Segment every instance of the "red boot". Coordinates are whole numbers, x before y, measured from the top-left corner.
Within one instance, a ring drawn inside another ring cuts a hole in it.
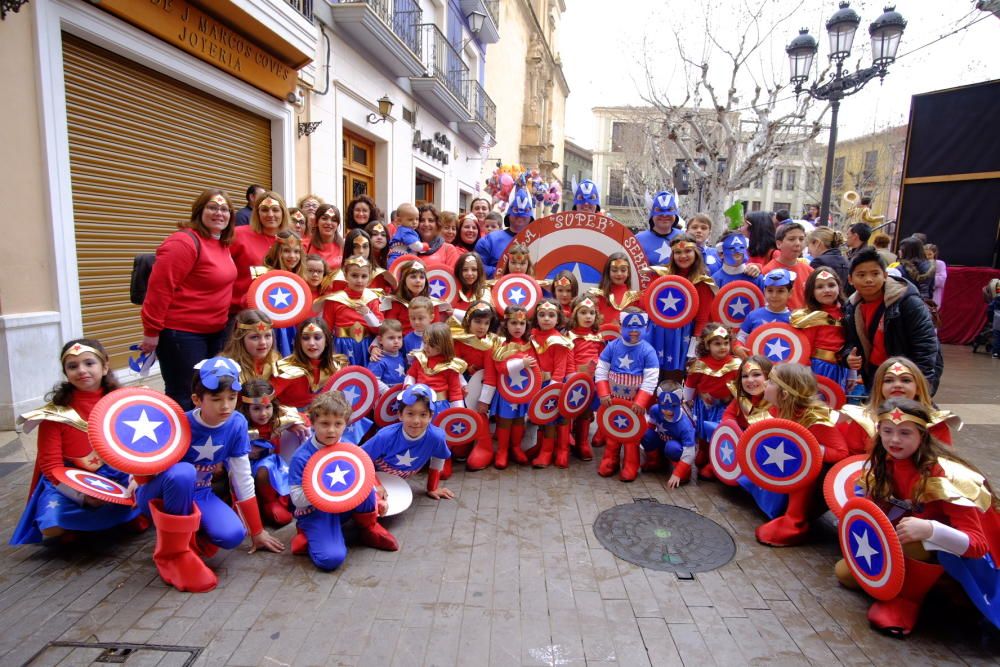
[[[757,540],[763,544],[777,547],[792,546],[802,543],[807,537],[809,529],[808,517],[814,489],[810,487],[790,492],[786,513],[758,527],[755,532]]]
[[[191,549],[192,536],[199,530],[201,521],[201,512],[195,503],[191,515],[181,516],[168,514],[162,511],[162,500],[157,499],[150,502],[149,509],[156,531],[156,544],[154,550],[153,559],[162,580],[180,591],[203,592],[214,589],[218,583],[215,573]]]
[[[473,449],[466,461],[467,470],[472,471],[476,471],[481,470],[487,467],[493,462],[494,452],[490,434],[487,430],[485,434],[480,436],[476,441]]]
[[[352,515],[360,530],[360,539],[366,546],[387,551],[398,551],[399,547],[397,540],[390,532],[378,523],[377,511],[364,513],[356,512]]]
[[[658,449],[652,449],[650,450],[645,450],[645,459],[641,466],[641,470],[644,472],[655,472],[662,469],[664,460],[662,450]]]
[[[621,481],[626,482],[634,481],[638,475],[640,458],[639,450],[640,444],[633,442],[624,444],[624,462],[621,470],[620,477]]]
[[[460,446],[449,447],[452,452],[454,460],[460,462],[466,461],[472,448],[472,443]]]
[[[256,485],[257,494],[260,502],[260,507],[263,517],[275,525],[280,527],[286,525],[292,521],[293,516],[286,506],[284,498],[268,483],[264,482]]]
[[[570,434],[570,427],[569,423],[564,423],[557,426],[557,432],[554,463],[557,468],[569,468]]]
[[[589,430],[592,419],[588,417],[582,417],[577,419],[574,423],[575,441],[576,445],[575,450],[577,456],[584,461],[590,461],[593,457],[589,436]]]
[[[504,427],[497,425],[495,432],[497,443],[497,449],[494,461],[494,467],[499,470],[507,469],[508,465],[508,458],[510,446],[511,434],[510,428]]]
[[[533,468],[544,468],[550,466],[552,461],[554,446],[554,439],[543,435],[540,439],[541,441],[541,446],[536,456],[532,461]],[[530,455],[530,452],[525,453]]]
[[[452,459],[450,458],[445,460],[440,476],[440,480],[446,480],[450,478],[452,474]],[[454,458],[454,452],[453,455]]]
[[[620,451],[621,447],[619,443],[608,443],[605,449],[604,454],[598,468],[598,474],[603,477],[609,477],[618,472],[620,465]]]
[[[868,619],[873,627],[892,636],[903,637],[911,633],[917,621],[923,600],[930,589],[937,581],[943,573],[943,569],[940,565],[928,563],[905,557],[905,576],[903,586],[898,596],[891,600],[874,602],[868,612]]]
[[[591,442],[593,448],[600,448],[606,446],[606,440],[604,435],[598,430],[595,434]]]
[[[523,422],[516,422],[512,424],[511,433],[510,456],[518,465],[526,465],[530,462],[527,454],[522,448],[522,442],[525,430],[525,426]]]
[[[296,533],[291,542],[290,550],[293,555],[304,555],[308,554],[308,539],[305,533],[301,529],[300,527],[296,526]]]

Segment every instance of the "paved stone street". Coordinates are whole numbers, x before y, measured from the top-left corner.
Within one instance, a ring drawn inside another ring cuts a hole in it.
[[[664,476],[642,476],[632,485],[597,477],[596,464],[574,461],[569,470],[524,468],[466,474],[459,465],[448,484],[458,500],[437,502],[419,495],[412,509],[386,522],[403,547],[395,554],[354,547],[339,572],[319,573],[305,557],[237,551],[219,554],[208,562],[219,574],[219,588],[205,595],[179,593],[161,583],[151,560],[153,533],[56,549],[4,546],[0,574],[0,664],[88,664],[100,654],[102,647],[51,646],[50,642],[147,644],[129,656],[126,665],[181,665],[195,654],[175,647],[200,649],[193,665],[584,665],[893,664],[897,665],[994,664],[1000,645],[995,636],[984,638],[975,611],[930,599],[916,636],[901,642],[871,632],[864,617],[869,601],[863,594],[839,588],[831,572],[839,553],[833,531],[821,526],[810,546],[774,550],[755,543],[752,531],[762,518],[744,494],[712,482],[668,492]],[[613,557],[596,539],[590,527],[602,509],[648,497],[695,510],[725,526],[737,542],[736,558],[721,569],[683,580],[668,572],[645,570]],[[961,450],[995,479],[1000,479],[1000,464],[993,452],[1000,435],[1000,362],[962,347],[947,348],[945,380],[938,399],[968,421],[957,441]],[[6,542],[23,506],[31,471],[16,439],[0,449],[3,455],[0,529]],[[294,529],[288,526],[277,534],[288,544]]]

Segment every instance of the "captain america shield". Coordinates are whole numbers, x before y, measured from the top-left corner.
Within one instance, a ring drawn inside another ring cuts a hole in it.
[[[623,443],[632,443],[640,441],[645,431],[645,418],[638,415],[632,410],[633,402],[615,398],[608,404],[601,406],[597,413],[596,418],[598,429],[608,440]]]
[[[369,456],[360,448],[352,444],[341,442],[320,449],[308,460],[303,473],[302,486],[308,501],[321,511],[332,513],[343,513],[354,509],[368,498],[376,480],[374,466]]]
[[[839,461],[826,474],[823,487],[824,497],[829,508],[839,519],[843,514],[843,509],[848,499],[864,496],[864,491],[860,483],[861,477],[865,474],[867,455],[853,455]]]
[[[463,407],[452,407],[444,410],[435,416],[432,423],[442,429],[449,447],[462,447],[475,441],[479,436],[484,428],[488,429],[485,423],[485,418],[474,410]]]
[[[404,388],[404,384],[397,384],[388,388],[378,399],[375,405],[374,414],[374,420],[378,426],[385,426],[399,421],[399,414],[397,400],[399,394]]]
[[[665,328],[679,328],[691,322],[696,317],[699,306],[699,296],[693,284],[684,277],[672,275],[658,277],[643,293],[643,306],[653,323]]]
[[[429,294],[431,298],[444,302],[453,303],[458,293],[458,285],[455,277],[453,268],[439,264],[427,265],[426,275]]]
[[[576,419],[590,408],[596,390],[592,379],[587,373],[577,372],[568,376],[563,384],[563,389],[559,402],[558,409],[561,416],[568,419]]]
[[[405,254],[395,259],[389,267],[389,272],[393,277],[396,284],[398,284],[403,264],[407,262],[420,262],[422,267],[426,268],[422,260],[418,256],[411,254]]]
[[[361,366],[351,365],[343,368],[331,377],[325,388],[326,391],[342,391],[352,409],[351,422],[352,423],[365,416],[374,406],[378,393],[378,381],[372,372]]]
[[[59,467],[53,471],[53,475],[57,480],[71,488],[88,496],[110,503],[129,506],[134,506],[135,502],[133,497],[128,489],[115,481],[93,472],[76,468]]]
[[[740,438],[737,454],[742,471],[756,484],[766,490],[782,493],[786,493],[806,487],[818,476],[822,465],[822,454],[815,436],[798,423],[784,419],[766,419],[750,426]]]
[[[308,318],[312,313],[312,293],[309,286],[302,277],[287,271],[279,270],[271,270],[254,280],[249,287],[247,294],[247,301],[250,306],[265,313],[270,319],[274,326],[279,328],[293,326]]]
[[[539,425],[548,425],[560,417],[559,411],[560,397],[564,388],[564,384],[560,382],[553,382],[546,386],[533,397],[528,408],[528,420]]]
[[[515,273],[506,275],[495,282],[492,291],[493,302],[498,314],[502,316],[508,306],[521,306],[530,314],[542,296],[542,292],[538,283],[533,277],[526,274]]]
[[[747,345],[751,354],[764,356],[775,364],[786,363],[808,363],[809,353],[809,343],[805,336],[797,329],[786,323],[780,322],[771,322],[758,327],[748,336]]]
[[[743,473],[739,463],[737,452],[742,431],[734,421],[727,420],[720,423],[714,432],[709,445],[709,455],[715,475],[724,483],[730,486],[737,486],[739,478]]]
[[[186,416],[178,404],[165,395],[150,389],[137,387],[125,387],[111,392],[98,401],[88,419],[88,434],[90,442],[100,457],[111,466],[128,474],[153,475],[164,471],[184,457],[190,443],[190,427]]]
[[[504,374],[498,375],[498,390],[501,396],[510,403],[517,405],[528,403],[536,392],[541,386],[542,381],[540,369],[536,365],[530,368],[524,368]]]
[[[820,375],[815,375],[818,387],[818,394],[820,399],[832,410],[839,410],[846,403],[846,396],[843,388],[840,384],[828,377]]]
[[[838,527],[838,534],[841,550],[846,563],[857,581],[868,594],[877,599],[885,601],[895,599],[902,589],[905,577],[905,562],[904,553],[894,527],[883,511],[870,498],[850,498],[846,503]]]
[[[739,280],[730,283],[721,288],[712,302],[712,318],[726,327],[732,329],[739,328],[751,311],[764,305],[764,296],[761,290],[755,285],[747,281]]]

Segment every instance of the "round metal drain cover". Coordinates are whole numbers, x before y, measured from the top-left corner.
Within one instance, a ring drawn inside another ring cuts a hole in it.
[[[676,506],[644,501],[615,506],[602,512],[593,523],[594,533],[603,546],[617,557],[645,568],[682,573],[704,572],[716,569],[728,563],[735,556],[735,543],[727,531],[719,524],[695,512]]]

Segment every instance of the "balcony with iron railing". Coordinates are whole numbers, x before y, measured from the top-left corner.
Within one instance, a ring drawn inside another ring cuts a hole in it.
[[[420,76],[425,70],[425,65],[421,57],[422,49],[422,12],[415,0],[328,0],[334,21],[342,35],[355,46],[366,52],[374,62],[380,64],[394,76]],[[298,0],[303,2],[312,0]]]
[[[423,76],[410,78],[414,95],[424,104],[432,108],[446,121],[468,121],[470,117],[469,106],[469,69],[463,60],[460,53],[435,24],[423,24],[418,27],[421,34],[421,60],[424,66]]]
[[[298,11],[298,12],[312,23],[314,19],[313,12],[313,0],[286,0],[287,3]]]
[[[469,110],[470,120],[458,123],[460,132],[478,144],[482,145],[491,137],[495,136],[496,126],[496,105],[478,81],[470,80],[468,84],[469,94]]]

